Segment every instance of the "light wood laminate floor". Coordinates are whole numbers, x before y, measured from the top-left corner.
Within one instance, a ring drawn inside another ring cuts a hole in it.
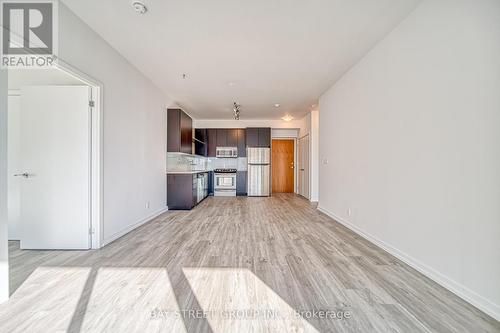
[[[307,201],[294,195],[281,194],[268,198],[208,198],[192,211],[170,211],[144,225],[100,250],[90,251],[21,251],[15,241],[10,243],[11,286],[14,290],[10,300],[0,306],[0,332],[286,332],[500,332],[499,323],[390,255],[319,212]]]

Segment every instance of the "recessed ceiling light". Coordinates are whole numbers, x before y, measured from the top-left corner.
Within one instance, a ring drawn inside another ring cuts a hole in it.
[[[286,114],[288,115],[286,115],[283,117],[281,119],[287,122],[289,122],[293,120],[294,118],[293,116]]]
[[[235,82],[234,82],[229,82],[228,85],[232,87],[237,85],[236,84]]]
[[[144,3],[143,3],[140,1],[134,1],[132,4],[132,5],[136,12],[140,13],[141,14],[145,14],[148,10]]]
[[[281,106],[279,105],[281,104],[277,103],[273,105],[275,106],[274,107],[278,108]]]

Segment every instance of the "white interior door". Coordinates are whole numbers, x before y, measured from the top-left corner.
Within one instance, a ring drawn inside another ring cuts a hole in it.
[[[32,86],[21,88],[20,147],[20,163],[21,167],[16,176],[21,179],[20,204],[21,249],[90,249],[89,229],[90,225],[90,157],[91,137],[89,100],[91,88],[84,86]]]
[[[299,195],[303,196],[308,199],[310,198],[309,187],[309,137],[308,135],[299,139],[298,155],[299,173],[298,177],[299,179]]]

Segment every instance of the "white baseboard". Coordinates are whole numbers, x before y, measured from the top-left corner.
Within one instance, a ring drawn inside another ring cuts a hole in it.
[[[112,235],[111,236],[104,239],[101,247],[103,247],[108,244],[125,235],[140,226],[152,220],[167,211],[168,211],[168,207],[165,207],[159,210],[158,210],[147,217],[135,223]]]
[[[428,266],[422,263],[403,252],[381,240],[373,236],[356,226],[324,208],[318,205],[317,209],[362,237],[383,249],[392,255],[404,262],[424,275],[450,291],[492,317],[498,321],[500,321],[500,306],[494,303],[459,283]]]

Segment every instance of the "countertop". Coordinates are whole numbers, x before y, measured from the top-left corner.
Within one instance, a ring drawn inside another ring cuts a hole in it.
[[[207,173],[210,171],[168,171],[165,173],[170,174],[194,174],[203,173]]]

